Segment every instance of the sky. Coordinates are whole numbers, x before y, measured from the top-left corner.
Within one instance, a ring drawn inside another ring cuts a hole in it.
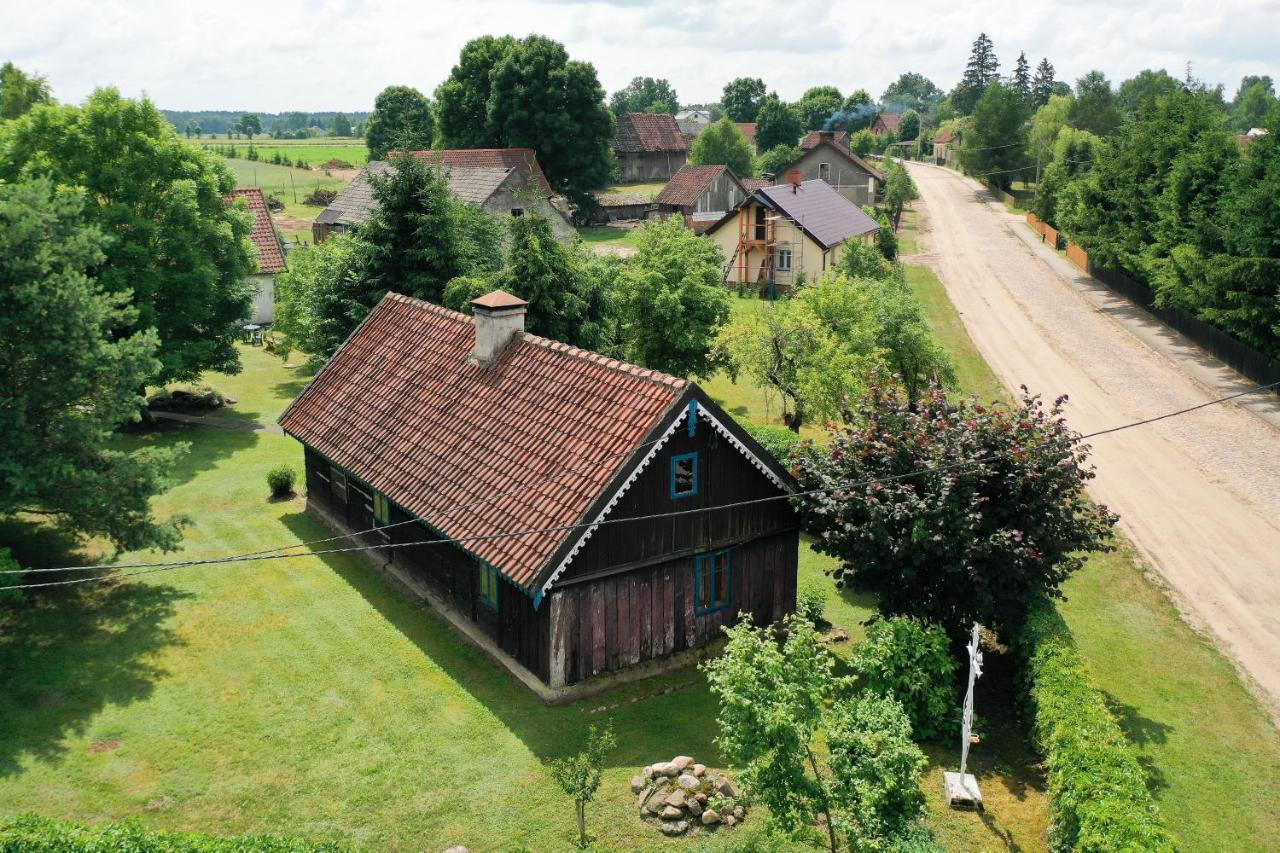
[[[430,94],[448,74],[466,40],[485,34],[544,34],[564,43],[572,58],[592,62],[607,93],[622,87],[634,76],[666,77],[686,104],[718,100],[724,82],[739,76],[760,77],[785,99],[797,99],[808,86],[830,84],[847,93],[864,87],[876,98],[902,71],[919,71],[948,91],[960,77],[974,37],[984,30],[992,39],[1005,73],[1023,50],[1033,65],[1047,55],[1061,79],[1071,81],[1090,69],[1102,69],[1115,84],[1144,68],[1164,68],[1181,79],[1189,59],[1197,77],[1211,84],[1223,83],[1230,99],[1244,74],[1269,74],[1280,81],[1280,0],[1109,0],[1076,0],[857,2],[850,0],[731,0],[469,0],[465,2],[325,0],[201,0],[38,0],[0,0],[0,58],[47,76],[59,101],[79,102],[98,86],[112,84],[129,96],[146,95],[167,109],[281,111],[369,110],[377,93],[388,84],[408,84]]]

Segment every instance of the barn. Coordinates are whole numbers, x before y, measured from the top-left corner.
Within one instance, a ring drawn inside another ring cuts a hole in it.
[[[499,290],[472,301],[472,317],[394,293],[388,294],[281,417],[281,426],[305,447],[307,505],[333,526],[375,547],[365,553],[431,604],[545,699],[563,698],[618,678],[629,678],[694,658],[744,612],[760,622],[774,622],[794,608],[799,522],[788,498],[796,486],[786,471],[694,383],[524,332],[525,302]]]

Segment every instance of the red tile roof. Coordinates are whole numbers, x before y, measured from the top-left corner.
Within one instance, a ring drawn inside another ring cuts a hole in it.
[[[734,123],[737,128],[747,139],[753,147],[756,143],[757,123],[752,122],[750,123]]]
[[[771,180],[747,178],[742,180],[744,187],[749,193],[772,185]]]
[[[254,225],[249,237],[257,252],[258,272],[264,274],[272,274],[283,271],[287,268],[283,247],[273,222],[262,191],[258,186],[234,189],[226,199],[229,203],[237,199],[245,199],[247,210],[255,216]]]
[[[671,417],[691,383],[526,333],[519,333],[487,369],[466,363],[474,342],[474,318],[393,293],[387,295],[280,419],[285,430],[451,538],[472,536],[577,524],[614,478],[646,450],[634,451]],[[528,591],[573,530],[468,542],[461,545]]]
[[[686,164],[675,173],[663,189],[654,199],[655,203],[676,206],[688,206],[696,204],[697,200],[712,184],[715,179],[723,172],[728,171],[728,167],[723,165],[690,165]]]
[[[539,164],[535,152],[532,148],[495,148],[493,149],[450,149],[413,151],[413,156],[435,163],[456,167],[485,168],[514,168],[522,172],[533,182],[539,185],[549,196],[553,195],[553,190]]]
[[[948,129],[939,133],[932,139],[935,144],[944,144],[952,142],[956,137],[955,131],[951,129]]]
[[[898,126],[900,119],[900,115],[886,112],[881,112],[873,123],[872,130],[878,125],[889,131],[895,130]]]
[[[802,139],[800,143],[800,148],[804,150],[808,150],[818,145],[826,138],[834,144],[849,148],[849,134],[846,130],[828,131],[813,130],[806,134]],[[829,138],[823,136],[828,133]]]
[[[673,116],[666,114],[626,113],[619,118],[617,136],[614,143],[615,150],[626,153],[640,153],[662,151],[687,151],[689,146],[688,138],[681,132]]]

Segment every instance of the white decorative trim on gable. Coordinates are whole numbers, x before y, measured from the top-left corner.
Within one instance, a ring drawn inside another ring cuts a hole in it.
[[[582,533],[572,547],[534,597],[535,609],[557,579],[561,576],[588,541],[601,522],[605,519],[648,466],[652,460],[668,442],[692,410],[724,437],[756,468],[783,491],[792,492],[794,488],[781,478],[718,419],[695,401],[692,406],[685,406],[671,422],[661,436],[629,474],[598,515]]]

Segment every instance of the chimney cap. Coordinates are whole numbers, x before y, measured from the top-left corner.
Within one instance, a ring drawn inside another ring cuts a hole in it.
[[[495,290],[472,300],[471,305],[476,308],[495,310],[511,309],[527,307],[528,302],[500,289]]]

